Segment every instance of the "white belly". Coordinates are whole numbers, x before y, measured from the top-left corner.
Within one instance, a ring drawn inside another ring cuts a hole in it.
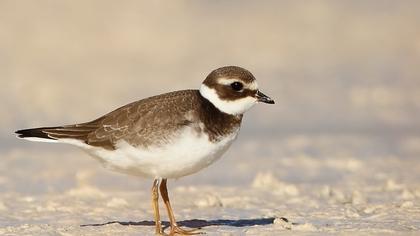
[[[239,130],[219,141],[215,143],[210,142],[207,135],[203,132],[200,136],[191,128],[185,128],[173,142],[164,146],[143,148],[144,147],[134,147],[123,141],[117,144],[117,149],[112,151],[94,147],[87,148],[87,151],[102,162],[105,167],[116,171],[132,175],[154,178],[177,178],[194,173],[208,166],[220,158],[236,138]]]

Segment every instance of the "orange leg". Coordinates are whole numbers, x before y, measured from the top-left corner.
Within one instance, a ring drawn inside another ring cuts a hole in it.
[[[153,183],[152,192],[152,204],[154,211],[154,218],[156,227],[155,231],[156,235],[163,235],[163,232],[161,223],[160,218],[158,201],[159,199],[159,193],[158,189],[160,180],[159,179],[155,179]]]
[[[169,235],[177,235],[175,234],[184,235],[193,235],[202,234],[201,232],[197,232],[197,229],[189,230],[185,230],[179,227],[176,222],[172,208],[169,199],[167,188],[167,179],[162,179],[160,186],[160,192],[166,207],[168,214],[170,222],[170,226],[171,230]]]

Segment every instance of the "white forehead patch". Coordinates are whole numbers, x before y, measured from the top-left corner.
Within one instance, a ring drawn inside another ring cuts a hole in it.
[[[210,101],[213,105],[221,111],[232,115],[239,115],[244,113],[257,103],[257,99],[249,96],[244,98],[238,99],[233,101],[225,100],[220,99],[215,89],[210,88],[204,84],[202,84],[200,90],[200,94],[205,98]]]
[[[257,80],[254,80],[250,83],[245,83],[242,81],[238,79],[232,78],[220,78],[217,80],[219,84],[228,85],[229,85],[235,82],[239,82],[243,83],[245,89],[256,90],[258,90],[258,85],[256,81]]]

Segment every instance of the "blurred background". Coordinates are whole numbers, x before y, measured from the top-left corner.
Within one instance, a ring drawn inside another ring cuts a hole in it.
[[[39,143],[31,143],[15,139],[13,131],[24,128],[77,123],[91,120],[129,102],[169,91],[190,88],[197,88],[210,71],[223,65],[237,65],[249,69],[258,79],[261,90],[276,100],[275,106],[259,105],[247,113],[239,140],[221,161],[192,178],[188,177],[178,181],[178,185],[225,185],[250,184],[258,172],[267,171],[286,181],[294,183],[336,183],[347,180],[353,184],[356,176],[367,176],[357,181],[371,181],[371,172],[384,173],[404,182],[416,183],[420,180],[418,158],[420,151],[420,1],[414,1],[195,1],[59,1],[47,0],[33,1],[1,0],[0,5],[0,97],[1,105],[0,128],[0,192],[14,192],[26,194],[39,194],[64,191],[85,181],[105,189],[121,189],[133,191],[151,185],[150,181],[131,178],[104,170],[86,154],[72,147]]]

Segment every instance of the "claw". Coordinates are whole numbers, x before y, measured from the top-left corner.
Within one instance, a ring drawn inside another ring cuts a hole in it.
[[[200,229],[195,229],[187,230],[183,229],[180,227],[176,225],[171,227],[170,236],[177,235],[196,235],[205,234],[204,232],[198,231]]]

